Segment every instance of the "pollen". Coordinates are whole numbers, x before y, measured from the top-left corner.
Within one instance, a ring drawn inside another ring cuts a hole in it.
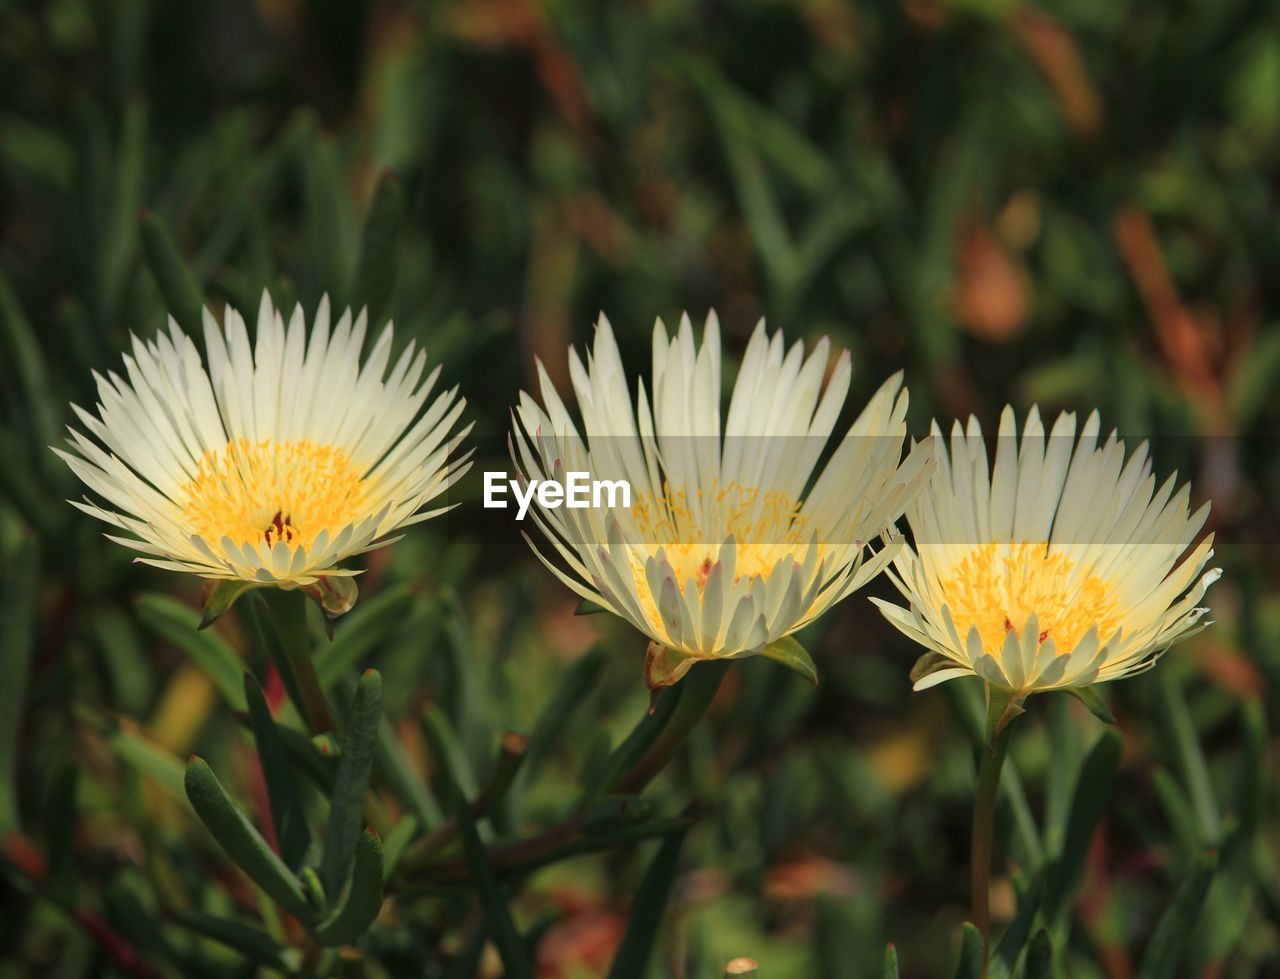
[[[281,442],[270,440],[253,443],[241,438],[200,458],[196,477],[182,488],[183,516],[188,532],[213,543],[227,537],[239,545],[284,542],[293,546],[310,547],[322,530],[328,530],[331,537],[367,514],[370,482],[342,449],[306,440]]]
[[[942,595],[962,639],[976,626],[985,652],[997,656],[1009,631],[1021,631],[1033,612],[1040,627],[1039,644],[1052,639],[1058,654],[1069,653],[1096,624],[1100,642],[1104,642],[1117,631],[1120,621],[1113,584],[1103,578],[1079,573],[1077,566],[1061,553],[1050,553],[1047,542],[984,543],[971,551],[940,580]]]

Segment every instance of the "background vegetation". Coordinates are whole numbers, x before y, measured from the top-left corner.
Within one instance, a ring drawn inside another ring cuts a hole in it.
[[[421,339],[471,403],[483,468],[504,468],[506,414],[538,354],[563,383],[566,349],[606,310],[635,369],[647,364],[651,320],[716,307],[734,352],[762,314],[793,337],[829,334],[854,351],[856,402],[893,370],[906,369],[915,429],[972,412],[990,426],[1004,403],[1099,410],[1132,441],[1151,436],[1159,472],[1178,468],[1213,505],[1224,579],[1210,592],[1216,624],[1149,674],[1109,690],[1124,750],[1074,701],[1038,697],[1021,729],[1000,814],[995,919],[1022,927],[1037,910],[1059,976],[1246,977],[1280,974],[1275,737],[1280,658],[1280,452],[1280,278],[1280,15],[1264,0],[1048,0],[629,2],[474,0],[455,2],[8,0],[0,3],[0,638],[0,976],[252,975],[246,932],[210,941],[213,917],[297,937],[195,821],[181,788],[182,759],[198,750],[260,826],[267,799],[252,743],[236,713],[241,662],[263,666],[243,617],[195,635],[198,582],[139,567],[63,500],[82,491],[47,447],[94,393],[91,370],[117,369],[130,331],[149,336],[184,285],[169,242],[210,301],[252,311],[262,287],[312,310],[324,290]],[[716,978],[732,956],[751,956],[768,978],[879,976],[885,942],[896,942],[903,976],[952,975],[965,913],[973,688],[909,695],[913,650],[857,595],[803,636],[824,678],[818,689],[762,660],[735,667],[689,749],[646,796],[664,819],[699,799],[648,975]],[[366,665],[379,667],[400,756],[437,791],[486,784],[502,731],[552,733],[481,831],[490,842],[555,822],[646,708],[640,637],[615,622],[573,616],[576,601],[531,559],[509,515],[468,505],[371,560],[358,610],[322,654],[340,694]],[[510,906],[542,977],[604,976],[656,843],[566,861],[522,879]],[[345,968],[375,976],[499,975],[501,966],[473,896],[399,892]],[[417,722],[430,704],[458,739],[448,766]],[[376,781],[387,822],[412,805]]]

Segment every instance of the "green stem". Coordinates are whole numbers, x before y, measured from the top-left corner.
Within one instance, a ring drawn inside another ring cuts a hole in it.
[[[668,708],[662,704],[639,726],[630,739],[620,747],[615,762],[617,774],[608,775],[601,791],[628,795],[640,793],[670,762],[704,714],[718,691],[729,664],[724,662],[710,662],[696,665],[677,686],[664,690],[662,697],[673,698],[673,706]],[[498,845],[490,852],[496,868],[540,866],[551,858],[604,848],[615,843],[646,838],[656,833],[658,823],[662,823],[661,833],[678,824],[663,820],[620,829],[616,835],[582,836],[583,814],[596,793],[591,793],[574,814],[535,836]],[[464,862],[453,860],[439,863],[413,866],[412,872],[432,881],[465,880],[467,871]],[[660,727],[659,731],[645,730],[650,722]]]
[[[678,695],[679,699],[671,716],[644,753],[617,782],[607,788],[622,794],[638,794],[664,769],[684,744],[692,730],[705,714],[719,689],[729,664],[725,662],[706,662],[694,666],[676,688],[666,691],[665,696]]]
[[[983,973],[985,979],[990,947],[990,925],[989,902],[995,812],[997,804],[1000,774],[1006,755],[1011,733],[1011,724],[1007,722],[996,735],[993,742],[981,747],[972,826],[970,879],[971,885],[971,919],[982,935],[985,947]]]
[[[329,704],[318,677],[306,627],[306,596],[301,592],[282,592],[271,595],[270,605],[280,633],[287,661],[296,682],[297,693],[301,701],[298,705],[312,734],[316,735],[334,731],[336,727]]]

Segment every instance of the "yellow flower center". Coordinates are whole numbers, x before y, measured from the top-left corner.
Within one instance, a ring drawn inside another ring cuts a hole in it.
[[[1096,624],[1100,642],[1105,642],[1120,626],[1114,591],[1111,583],[1101,577],[1075,575],[1075,564],[1059,553],[1049,554],[1047,542],[986,543],[975,548],[941,582],[942,595],[962,639],[976,626],[986,653],[998,654],[1009,630],[1020,632],[1034,612],[1040,628],[1039,643],[1052,639],[1058,653],[1069,653]]]
[[[309,548],[321,531],[328,530],[331,538],[365,513],[370,482],[362,478],[362,472],[342,449],[305,440],[288,442],[266,441],[254,443],[241,439],[206,454],[200,461],[198,475],[181,489],[185,495],[183,514],[190,532],[213,544],[227,537],[239,545],[283,542]]]
[[[800,512],[800,503],[781,493],[733,484],[692,491],[674,489],[666,482],[662,496],[656,498],[644,492],[637,493],[630,512],[639,532],[638,545],[631,549],[631,566],[642,606],[651,623],[661,629],[661,618],[657,606],[658,596],[650,593],[645,566],[647,559],[662,549],[682,592],[686,582],[694,581],[701,593],[717,560],[722,542],[732,534],[736,545],[734,581],[757,578],[767,579],[777,564],[789,556],[803,565],[813,536]],[[819,561],[825,547],[819,540]]]

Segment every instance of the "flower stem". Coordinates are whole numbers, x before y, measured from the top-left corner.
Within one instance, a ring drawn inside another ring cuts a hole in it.
[[[273,596],[270,604],[280,633],[288,666],[292,673],[300,702],[298,706],[311,733],[317,735],[336,730],[328,700],[319,682],[306,629],[306,596],[300,592],[281,592]]]
[[[1000,774],[1006,755],[1011,733],[1011,723],[1007,723],[990,744],[983,745],[979,750],[979,764],[972,825],[970,878],[971,888],[971,919],[982,935],[985,947],[983,973],[985,979],[990,950],[990,924],[989,901],[995,812],[997,803]]]
[[[685,742],[692,730],[705,714],[719,689],[729,664],[725,662],[706,662],[694,666],[676,688],[666,691],[665,696],[677,695],[679,699],[670,717],[643,754],[610,790],[625,794],[638,794],[666,767]]]

